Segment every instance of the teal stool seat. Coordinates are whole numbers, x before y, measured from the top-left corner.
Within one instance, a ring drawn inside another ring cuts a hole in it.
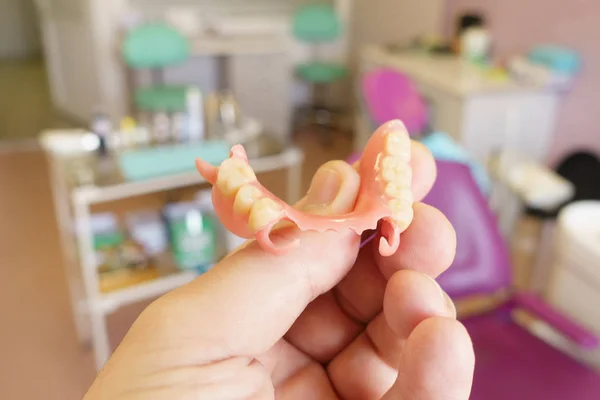
[[[141,111],[152,112],[176,112],[185,110],[187,87],[179,85],[168,85],[162,84],[162,69],[184,63],[191,56],[191,46],[188,39],[175,28],[164,23],[157,22],[155,23],[146,23],[132,29],[127,35],[122,44],[122,56],[128,66],[133,70],[152,70],[161,74],[159,79],[155,79],[148,87],[134,88],[133,100],[136,108]]]
[[[296,76],[301,80],[309,84],[312,91],[312,102],[302,107],[298,107],[294,114],[294,131],[299,131],[300,124],[308,123],[312,126],[323,130],[322,137],[326,145],[331,145],[331,132],[338,129],[341,124],[341,118],[344,112],[330,106],[327,100],[328,86],[344,78],[347,74],[347,68],[326,59],[321,59],[320,51],[314,51],[315,58],[295,68]],[[293,16],[292,33],[296,39],[314,48],[326,43],[332,43],[339,39],[343,31],[342,22],[336,13],[336,10],[332,4],[321,4],[317,3],[301,6]]]
[[[186,102],[186,96],[187,86],[163,86],[157,85],[153,86],[138,88],[135,92],[135,103],[137,108],[143,111],[160,112],[173,112],[185,110]]]
[[[169,66],[178,65],[186,61],[190,56],[191,50],[191,46],[189,42],[178,30],[164,23],[148,23],[135,28],[127,35],[122,45],[122,55],[126,62],[131,68],[140,69],[164,68]]]
[[[347,73],[347,69],[344,67],[339,65],[314,62],[316,63],[312,63],[296,66],[296,74],[303,80],[313,83],[321,84],[332,83],[345,77]]]
[[[336,14],[335,9],[329,4],[311,4],[301,7],[295,14],[293,20],[293,36],[304,42],[311,43],[315,43],[332,42],[338,39],[342,32],[343,28],[341,22]]]

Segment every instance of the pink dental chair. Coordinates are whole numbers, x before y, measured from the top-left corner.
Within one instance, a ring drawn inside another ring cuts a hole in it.
[[[538,339],[511,319],[511,310],[521,309],[535,316],[578,345],[590,349],[598,345],[598,339],[584,329],[569,320],[532,295],[511,290],[511,269],[508,255],[493,215],[466,165],[453,162],[437,161],[438,175],[435,185],[423,202],[441,210],[454,226],[457,234],[457,253],[452,267],[439,277],[438,281],[453,299],[458,300],[471,295],[491,295],[502,290],[510,290],[511,294],[508,301],[493,311],[463,320],[474,344],[476,364],[471,400],[600,400],[600,374]]]
[[[427,107],[421,95],[412,81],[406,76],[392,69],[382,68],[366,72],[361,81],[361,92],[366,110],[374,125],[379,126],[390,120],[399,119],[403,121],[409,133],[413,137],[423,134],[427,127],[428,119]]]

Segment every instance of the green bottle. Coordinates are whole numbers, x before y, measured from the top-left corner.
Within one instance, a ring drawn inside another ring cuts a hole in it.
[[[165,211],[168,222],[168,227],[171,244],[172,253],[176,264],[180,269],[187,270],[197,270],[204,273],[216,260],[216,225],[213,217],[209,210],[203,209],[200,204],[192,202],[186,202],[184,203],[177,203],[168,205]]]

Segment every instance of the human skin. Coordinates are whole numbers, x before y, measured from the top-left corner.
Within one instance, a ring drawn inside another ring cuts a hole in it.
[[[283,255],[270,254],[251,241],[227,257],[206,274],[153,302],[139,317],[98,376],[86,395],[84,400],[183,399],[362,399],[469,400],[475,357],[466,329],[457,321],[454,305],[433,279],[450,266],[454,256],[456,240],[452,226],[439,211],[421,203],[414,203],[414,220],[402,235],[398,251],[390,257],[380,256],[376,242],[360,249],[360,238],[353,232],[301,232],[292,226],[283,226],[273,234],[273,241],[286,242],[301,238],[300,245]],[[353,210],[361,180],[354,168],[341,161],[333,161],[322,166],[314,177],[308,194],[295,206],[305,212],[334,216]],[[435,164],[429,152],[420,144],[412,143],[413,195],[419,202],[430,189],[435,179]]]

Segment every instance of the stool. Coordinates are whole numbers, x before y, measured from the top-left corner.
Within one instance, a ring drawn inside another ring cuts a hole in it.
[[[309,44],[313,47],[313,57],[311,61],[296,67],[296,74],[298,78],[312,86],[312,103],[297,110],[294,117],[294,131],[298,130],[299,124],[308,118],[311,124],[323,129],[322,138],[325,144],[331,144],[331,132],[340,127],[339,118],[344,114],[342,110],[328,106],[325,94],[328,88],[334,83],[339,81],[347,76],[348,72],[346,67],[320,58],[317,50],[319,45],[336,41],[341,36],[342,30],[341,23],[333,7],[327,4],[311,4],[300,8],[295,14],[293,20],[293,35],[299,41]]]
[[[152,83],[147,86],[133,89],[133,105],[136,111],[151,112],[165,112],[169,113],[185,111],[187,86],[181,85],[166,85],[163,81],[163,69],[167,67],[182,64],[188,60],[191,52],[189,42],[179,31],[164,23],[147,23],[132,29],[127,35],[122,45],[122,55],[125,62],[130,69],[134,71],[147,69],[152,71]]]

